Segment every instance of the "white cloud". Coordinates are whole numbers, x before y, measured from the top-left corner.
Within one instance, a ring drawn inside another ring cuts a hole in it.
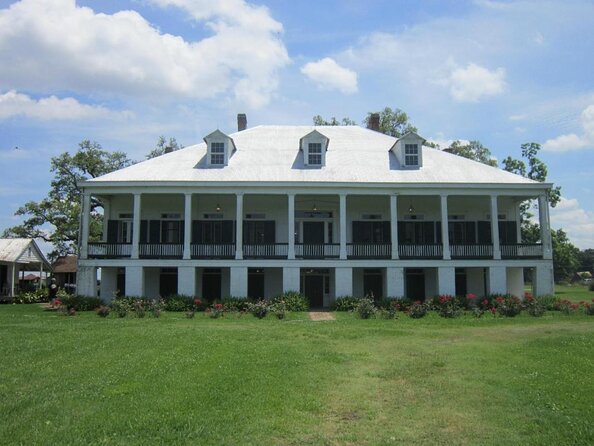
[[[587,148],[594,148],[594,104],[589,106],[581,113],[581,123],[583,130],[583,134],[580,136],[574,133],[561,135],[555,138],[546,141],[543,145],[543,151],[562,152]]]
[[[114,14],[99,14],[87,7],[77,7],[74,0],[22,0],[0,11],[0,84],[13,89],[43,92],[53,89],[88,93],[117,94],[158,99],[164,101],[182,98],[205,99],[225,95],[255,108],[266,104],[278,86],[277,72],[290,61],[279,35],[283,26],[271,18],[267,8],[248,5],[244,0],[223,0],[215,2],[193,0],[151,0],[160,7],[171,6],[181,8],[198,21],[204,22],[213,35],[198,41],[187,41],[179,36],[162,33],[135,11],[121,11]]]
[[[357,82],[357,73],[347,68],[342,67],[331,58],[326,57],[318,61],[305,64],[301,69],[302,73],[318,85],[321,89],[330,90],[338,90],[346,94],[356,93],[358,89]]]
[[[498,95],[504,92],[506,86],[505,79],[505,71],[502,67],[490,72],[487,68],[469,62],[465,68],[458,67],[452,70],[448,78],[442,80],[444,85],[448,85],[450,94],[455,101],[462,102],[478,102],[485,97]]]
[[[122,117],[131,116],[130,112],[115,112],[101,106],[90,105],[82,104],[75,99],[70,97],[61,99],[55,96],[52,96],[36,100],[25,94],[19,93],[14,90],[10,90],[4,94],[0,94],[0,120],[14,116],[24,116],[29,118],[47,121],[52,120],[75,120],[93,118],[99,118]]]
[[[569,238],[572,243],[581,249],[594,248],[594,212],[588,211],[583,209],[576,198],[569,199],[562,197],[560,201],[555,208],[551,208],[551,223],[552,227],[557,229],[561,228],[567,233]]]

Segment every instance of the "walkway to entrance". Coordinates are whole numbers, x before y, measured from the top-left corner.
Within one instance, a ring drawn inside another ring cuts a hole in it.
[[[334,315],[330,312],[324,311],[311,311],[310,310],[309,315],[310,320],[315,321],[331,321],[335,320],[335,319]]]

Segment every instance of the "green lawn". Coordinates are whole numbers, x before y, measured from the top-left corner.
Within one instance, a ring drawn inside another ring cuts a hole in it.
[[[307,445],[478,444],[594,444],[594,316],[549,313],[541,319],[523,315],[513,319],[487,317],[444,320],[433,314],[423,320],[359,320],[349,313],[339,313],[335,322],[310,322],[305,314],[296,314],[286,321],[233,316],[216,321],[198,314],[192,321],[172,312],[159,319],[100,318],[91,312],[68,317],[44,311],[37,305],[1,305],[0,310],[0,444],[70,444]]]
[[[589,290],[588,286],[580,284],[574,284],[572,285],[555,285],[555,296],[575,302],[586,301],[591,302],[594,297],[594,292]]]

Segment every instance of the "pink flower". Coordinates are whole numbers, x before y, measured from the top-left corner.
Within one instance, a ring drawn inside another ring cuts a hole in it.
[[[490,310],[493,315],[495,315],[497,311],[495,307],[492,307]]]
[[[474,294],[470,293],[465,297],[469,300],[472,300],[476,299],[477,296]]]

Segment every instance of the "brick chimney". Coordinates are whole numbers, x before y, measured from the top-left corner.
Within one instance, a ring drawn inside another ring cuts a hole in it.
[[[238,131],[242,131],[246,129],[247,127],[247,119],[246,114],[245,114],[242,113],[237,115],[237,121]]]
[[[372,113],[369,118],[368,124],[368,128],[375,131],[380,131],[380,117],[379,113]]]

